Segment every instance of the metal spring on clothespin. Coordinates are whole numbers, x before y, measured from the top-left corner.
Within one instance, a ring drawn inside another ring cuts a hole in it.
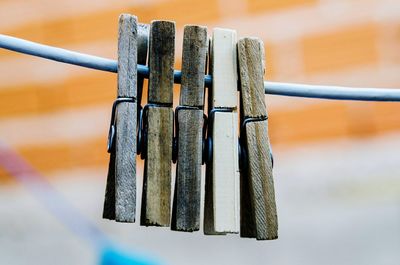
[[[242,121],[240,129],[241,135],[239,139],[239,151],[238,149],[239,155],[239,164],[241,171],[246,169],[248,165],[248,158],[246,148],[246,142],[244,139],[243,135],[245,135],[246,131],[246,126],[248,123],[268,120],[268,117],[261,117],[255,118],[251,117],[247,117]],[[272,164],[272,168],[274,165],[274,159],[272,150],[270,147],[270,155]]]
[[[115,147],[116,127],[116,112],[117,106],[119,103],[126,102],[136,103],[136,98],[134,97],[118,97],[114,102],[112,106],[112,111],[111,115],[109,131],[108,135],[107,150],[108,154],[109,152],[110,154]]]
[[[175,108],[175,135],[173,145],[173,154],[172,159],[173,163],[177,162],[178,155],[179,139],[179,121],[178,117],[181,110],[202,110],[196,107],[186,106],[180,105]],[[208,157],[207,153],[208,154],[209,153],[208,146],[206,142],[207,141],[206,139],[208,119],[206,114],[204,112],[203,114],[203,119],[202,140],[202,163],[203,165]]]

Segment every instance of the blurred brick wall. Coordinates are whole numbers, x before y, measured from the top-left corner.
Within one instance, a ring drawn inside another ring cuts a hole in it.
[[[111,58],[116,58],[118,15],[124,12],[137,15],[140,21],[147,23],[154,19],[169,19],[177,22],[177,39],[176,68],[180,67],[183,25],[193,23],[207,25],[210,31],[215,26],[237,29],[239,36],[260,36],[266,44],[267,64],[266,79],[274,81],[373,87],[400,87],[400,2],[396,0],[195,0],[90,1],[64,0],[54,1],[14,0],[2,0],[0,4],[0,32],[38,42]],[[80,68],[0,50],[0,140],[14,147],[40,170],[48,174],[65,170],[106,167],[108,158],[105,148],[111,106],[116,92],[116,78],[114,74]],[[400,130],[400,104],[390,103],[346,102],[267,96],[272,143],[279,148],[338,138],[369,137],[378,134]],[[179,92],[175,90],[176,100]]]

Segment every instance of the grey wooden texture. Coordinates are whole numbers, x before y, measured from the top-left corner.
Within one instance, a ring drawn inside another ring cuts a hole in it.
[[[200,224],[200,211],[201,189],[201,170],[202,158],[203,110],[184,110],[179,110],[178,117],[179,126],[178,143],[178,149],[177,166],[175,187],[173,209],[172,222],[171,226],[172,230],[185,231],[195,231],[199,230]]]
[[[137,63],[142,65],[146,65],[147,61],[148,50],[149,40],[149,30],[150,26],[147,24],[139,23],[137,33],[138,31],[138,37],[137,44],[138,42],[137,57]],[[138,100],[137,104],[141,104],[142,103],[138,101],[142,99],[142,92],[144,81],[144,77],[138,75],[137,80],[137,90],[138,88],[137,96]]]
[[[103,218],[114,219],[119,222],[134,222],[136,210],[136,117],[137,115],[136,102],[122,102],[117,105],[116,121],[115,150],[112,150],[109,167],[105,201],[103,214]],[[134,15],[122,14],[119,19],[118,60],[118,97],[136,97],[137,90],[137,19]]]
[[[204,79],[206,67],[206,59],[208,47],[207,28],[202,26],[189,25],[184,27],[182,62],[182,72],[180,96],[180,105],[202,107],[204,104]]]
[[[149,66],[150,70],[149,81],[149,86],[148,103],[157,103],[172,104],[173,100],[173,81],[175,38],[175,23],[170,21],[152,21],[150,29],[149,56]]]
[[[270,147],[268,135],[268,120],[254,121],[246,124],[244,135],[246,143],[247,160],[247,165],[241,173],[241,229],[240,233],[242,237],[254,237],[259,240],[276,239],[278,236],[278,225],[272,169],[272,164],[270,152]],[[263,58],[264,54],[260,40],[255,38],[245,38],[238,41],[238,52],[241,93],[242,122],[245,117],[267,117],[264,93],[263,80],[263,71],[264,73]]]
[[[201,178],[202,150],[203,109],[181,109],[176,117],[179,124],[177,167],[172,216],[171,223],[171,229],[181,231],[199,231],[200,223]],[[180,104],[186,106],[203,108],[204,102],[204,82],[207,48],[208,50],[207,27],[189,25],[184,28],[183,44],[182,67],[182,80],[180,94]]]
[[[173,112],[172,108],[166,107],[150,107],[148,111],[148,128],[147,155],[145,162],[144,183],[142,199],[141,225],[152,226],[169,226],[170,222],[170,207],[171,185],[171,171],[172,149],[173,125]]]
[[[161,104],[164,106],[150,106],[148,110],[148,128],[147,147],[145,165],[141,217],[141,225],[152,226],[170,226],[171,173],[172,148],[173,134],[173,112],[172,108],[173,88],[174,52],[175,28],[175,23],[166,21],[152,21],[150,30],[149,67],[150,73],[149,80],[148,103]]]
[[[267,116],[267,112],[265,102],[265,98],[264,83],[259,80],[263,80],[264,70],[262,57],[264,53],[263,50],[263,46],[260,45],[261,41],[256,38],[243,38],[238,41],[238,47],[239,69],[241,89],[241,101],[243,114],[247,117],[256,117]]]
[[[126,102],[122,102],[117,106],[116,123],[116,151],[115,174],[115,197],[116,201],[115,212],[116,221],[125,222],[134,222],[136,210],[136,122],[137,113],[136,103]],[[137,93],[137,19],[135,16],[123,14],[120,18],[119,38],[118,47],[118,97],[136,97]]]
[[[248,185],[248,190],[244,190],[245,193],[249,193],[250,201],[250,208],[248,208],[249,205],[242,204],[242,208],[246,207],[241,217],[241,228],[244,228],[241,232],[241,237],[255,237],[259,240],[269,240],[278,238],[278,228],[277,213],[275,199],[274,184],[272,172],[272,165],[268,135],[268,121],[259,121],[246,124],[246,141],[249,148],[247,149],[248,161],[248,171],[242,174],[242,178],[246,178]]]

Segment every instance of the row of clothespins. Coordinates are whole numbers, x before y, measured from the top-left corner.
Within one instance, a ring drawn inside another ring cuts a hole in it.
[[[174,58],[175,54],[175,23],[168,21],[153,21],[151,25],[139,24],[135,16],[122,14],[119,23],[118,56],[118,96],[113,106],[108,145],[110,159],[105,198],[103,217],[121,222],[134,222],[136,213],[136,155],[140,154],[145,161],[140,224],[146,226],[171,226],[171,230],[192,232],[200,230],[201,186],[201,165],[206,164],[204,216],[204,233],[208,235],[239,233],[241,237],[249,237],[261,240],[277,238],[278,227],[272,171],[273,162],[268,135],[268,118],[265,103],[263,77],[265,69],[263,42],[256,38],[243,38],[238,41],[234,30],[215,28],[209,40],[206,27],[193,25],[185,26],[183,40],[182,70],[179,106],[173,111]],[[143,77],[137,75],[137,64],[147,65],[149,69],[148,102],[142,109],[141,104]],[[212,77],[212,85],[208,90],[208,115],[204,114],[205,91],[204,78],[207,71]],[[171,201],[171,164],[173,159],[176,163],[176,176],[172,206]],[[240,109],[238,105],[238,89],[240,93]]]

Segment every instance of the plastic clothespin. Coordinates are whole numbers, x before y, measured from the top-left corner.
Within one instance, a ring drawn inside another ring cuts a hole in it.
[[[207,140],[211,158],[208,158],[206,170],[206,185],[204,223],[204,233],[207,234],[239,233],[239,176],[238,153],[238,123],[237,102],[238,98],[237,87],[237,49],[236,32],[232,30],[216,28],[213,32],[210,60],[210,69],[213,77],[212,88],[209,92],[208,136]]]
[[[241,95],[241,144],[242,148],[241,155],[242,160],[241,173],[241,228],[240,233],[241,237],[248,237],[255,238],[259,240],[269,240],[278,238],[278,226],[272,170],[273,165],[270,144],[268,134],[268,116],[265,101],[263,81],[264,69],[263,65],[264,49],[262,41],[256,38],[244,38],[239,40],[238,45],[238,56],[240,77]]]
[[[201,175],[202,156],[203,152],[204,126],[205,121],[203,109],[204,105],[204,82],[206,63],[206,59],[208,47],[207,28],[201,26],[189,25],[184,28],[183,44],[182,67],[182,77],[180,95],[180,104],[175,111],[175,128],[176,140],[175,144],[177,164],[176,177],[171,225],[172,230],[191,232],[199,230],[200,226]]]
[[[173,138],[173,82],[174,60],[175,38],[175,23],[168,21],[152,21],[150,29],[149,56],[149,65],[150,73],[149,77],[148,104],[142,109],[142,140],[144,147],[141,151],[143,160],[145,158],[141,218],[141,225],[150,226],[169,226],[170,222],[171,171],[172,150]]]
[[[122,14],[119,19],[118,54],[118,95],[116,100],[113,105],[112,115],[109,135],[108,150],[110,153],[110,158],[103,214],[103,218],[114,220],[121,222],[134,222],[136,209],[136,128],[137,124],[136,120],[137,112],[136,102],[137,90],[137,17],[127,14]]]

